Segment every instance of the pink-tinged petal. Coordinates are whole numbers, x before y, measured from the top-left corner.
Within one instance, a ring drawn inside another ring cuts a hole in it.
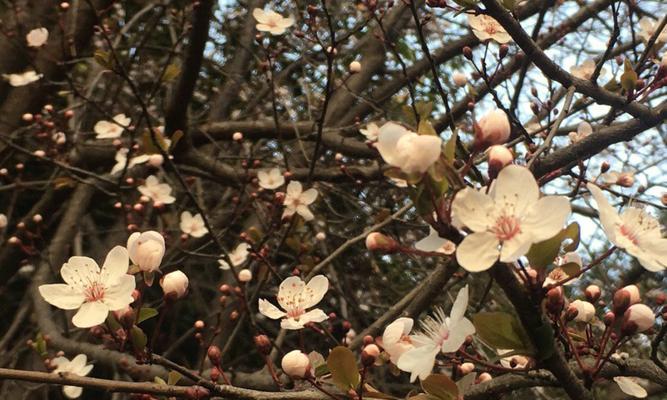
[[[270,32],[273,28],[272,26],[265,24],[257,24],[256,27],[257,30],[263,32]]]
[[[622,392],[636,398],[644,398],[648,396],[648,392],[632,378],[623,376],[618,376],[613,378],[618,385]]]
[[[568,198],[561,196],[545,196],[538,200],[528,212],[525,216],[521,224],[521,230],[529,235],[532,242],[540,242],[552,238],[562,230],[567,220],[571,213],[571,207]]]
[[[475,232],[485,232],[494,222],[492,215],[494,205],[493,200],[487,195],[471,188],[465,188],[456,194],[452,204],[452,223],[459,228],[466,227]]]
[[[91,281],[96,281],[100,271],[99,267],[95,261],[88,257],[73,256],[69,258],[67,262],[62,267],[60,273],[64,281],[68,284],[76,287],[79,289],[83,290],[87,283]]]
[[[271,319],[279,319],[285,316],[287,314],[282,311],[268,301],[264,299],[259,299],[259,312],[263,315]]]
[[[303,192],[302,184],[300,182],[296,181],[291,181],[287,186],[286,191],[287,195],[294,198],[298,198],[300,197],[302,192]]]
[[[494,234],[487,232],[480,232],[471,234],[465,237],[461,244],[457,247],[456,256],[457,262],[465,269],[470,272],[479,272],[487,270],[497,261],[499,254],[498,246],[499,242]]]
[[[318,275],[313,277],[303,289],[300,295],[300,308],[306,309],[311,307],[319,303],[323,298],[328,291],[329,283],[328,279],[322,275]]]
[[[469,299],[469,293],[468,284],[458,292],[458,293],[451,310],[450,315],[450,319],[454,325],[456,322],[463,318],[467,308]]]
[[[109,313],[109,309],[107,305],[101,302],[88,302],[83,304],[79,310],[72,319],[73,324],[77,327],[82,328],[89,328],[104,323]]]
[[[496,182],[491,191],[491,194],[498,208],[508,210],[514,210],[514,215],[523,215],[529,207],[530,207],[539,200],[539,189],[536,181],[532,173],[527,168],[516,165],[508,165],[500,171]]]
[[[303,323],[301,320],[298,321],[293,318],[286,318],[281,320],[281,327],[282,329],[291,330],[297,330],[302,329],[304,328]]]
[[[435,358],[440,351],[439,347],[432,344],[416,347],[404,353],[398,360],[397,366],[401,371],[411,372],[410,382],[414,382],[416,378],[425,379],[431,372],[435,363]]]
[[[314,215],[306,205],[301,205],[297,206],[296,211],[299,215],[301,215],[305,221],[310,221],[314,219]]]
[[[64,310],[70,310],[79,308],[85,300],[83,292],[78,290],[71,286],[64,284],[48,284],[46,285],[41,285],[38,289],[41,295],[47,303]]]
[[[305,204],[308,205],[314,202],[318,196],[318,192],[316,189],[312,188],[303,192],[300,197],[300,201]]]
[[[389,164],[394,166],[398,166],[402,165],[404,154],[400,154],[397,149],[397,142],[405,135],[417,135],[414,133],[409,131],[404,127],[393,122],[387,122],[380,128],[376,145],[376,147],[380,153],[381,157]]]
[[[616,243],[615,227],[622,221],[615,209],[609,204],[602,191],[599,187],[591,183],[588,183],[587,187],[595,200],[599,213],[600,221],[607,236],[612,243]]]
[[[496,32],[492,37],[495,41],[501,44],[505,44],[510,42],[513,40],[511,36],[508,33],[504,32]]]
[[[132,294],[136,287],[136,281],[133,275],[124,274],[124,275],[117,279],[116,284],[113,285],[107,288],[104,295],[103,301],[108,307],[112,311],[120,310],[125,308],[134,301]]]
[[[396,145],[397,151],[402,162],[397,166],[407,173],[425,173],[431,165],[440,157],[442,145],[442,139],[436,136],[409,134],[401,137]]]
[[[129,257],[127,249],[121,246],[115,246],[107,255],[101,271],[101,278],[103,283],[112,284],[127,274],[129,266]]]
[[[269,20],[264,10],[263,10],[259,8],[254,8],[252,14],[256,21],[257,21],[262,24],[266,24],[270,21]]]
[[[388,346],[391,344],[397,343],[403,335],[408,335],[412,329],[414,322],[412,318],[402,317],[396,320],[390,324],[386,327],[383,333],[382,340],[384,346]]]
[[[318,323],[326,321],[330,317],[320,309],[314,309],[305,313],[299,317],[299,322],[303,324],[311,323]]]
[[[444,353],[450,353],[458,351],[458,350],[465,341],[467,337],[475,333],[475,328],[471,321],[466,318],[462,318],[456,322],[451,322],[448,339],[444,340],[441,346],[441,351]]]
[[[298,277],[292,276],[287,278],[280,284],[277,299],[278,303],[283,309],[288,311],[294,308],[298,305],[299,297],[306,284]]]
[[[532,244],[531,237],[526,233],[522,233],[515,235],[512,239],[504,241],[502,245],[500,256],[500,262],[513,262],[528,252]]]

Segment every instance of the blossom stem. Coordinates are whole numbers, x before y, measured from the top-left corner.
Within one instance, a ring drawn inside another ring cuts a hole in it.
[[[587,374],[588,370],[584,364],[583,364],[578,351],[576,347],[572,341],[571,337],[567,329],[567,325],[564,320],[562,314],[561,315],[558,320],[559,324],[564,335],[571,350],[574,355],[578,365],[581,370],[584,374]]]

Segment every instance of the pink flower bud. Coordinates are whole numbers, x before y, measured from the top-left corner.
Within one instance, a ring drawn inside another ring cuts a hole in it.
[[[362,352],[361,357],[362,364],[366,366],[370,366],[374,364],[377,358],[380,354],[380,350],[378,346],[374,344],[369,344],[364,347]]]
[[[576,300],[571,303],[570,307],[574,307],[576,309],[577,313],[574,319],[581,322],[590,322],[595,315],[595,309],[594,305],[588,302],[579,300]]]
[[[634,304],[628,308],[624,316],[621,328],[622,333],[626,335],[643,332],[653,327],[655,320],[654,314],[651,308],[643,304]]]
[[[500,109],[496,109],[483,116],[475,126],[475,136],[474,147],[478,150],[482,150],[492,145],[503,144],[509,139],[511,128],[509,120],[506,113]]]
[[[326,234],[323,232],[319,232],[316,234],[316,238],[318,241],[322,241],[326,239]]]
[[[33,153],[36,157],[40,157],[41,158],[46,156],[46,155],[45,151],[41,150],[37,150]]]
[[[596,302],[600,298],[601,294],[601,289],[596,285],[589,285],[585,290],[585,295],[588,301],[592,303]]]
[[[492,376],[488,373],[486,372],[484,372],[480,374],[478,378],[478,382],[481,383],[492,380]]]
[[[511,151],[505,147],[501,145],[494,145],[489,148],[488,155],[489,175],[495,178],[502,168],[509,164],[513,162],[513,156]]]
[[[247,282],[251,281],[253,276],[251,271],[248,269],[241,269],[243,270],[239,271],[238,276],[239,281],[243,282]]]
[[[163,290],[165,297],[169,296],[171,298],[175,299],[179,299],[183,297],[187,292],[189,282],[188,278],[182,271],[178,270],[166,274],[160,281],[160,284]]]
[[[623,313],[628,307],[639,302],[641,300],[639,290],[636,285],[629,285],[622,288],[615,292],[613,299],[614,312],[619,315]]]
[[[475,367],[473,363],[467,362],[466,363],[462,363],[459,367],[461,374],[465,375],[471,373],[474,369]]]
[[[563,291],[562,286],[561,286],[550,289],[547,293],[547,297],[546,295],[547,300],[546,305],[548,311],[553,314],[560,314],[564,306],[564,302]]]
[[[391,238],[378,232],[371,232],[366,238],[365,244],[368,250],[373,251],[381,251],[387,253],[393,252],[397,250],[398,244]]]
[[[241,132],[234,132],[232,136],[232,139],[237,142],[243,140],[243,133]]]
[[[453,73],[452,78],[453,81],[456,86],[462,87],[466,85],[468,81],[468,77],[464,74],[458,71],[457,71]]]
[[[361,70],[362,66],[360,62],[358,61],[352,61],[349,65],[349,69],[350,73],[359,73]]]
[[[299,350],[293,350],[285,355],[282,359],[281,366],[284,372],[290,377],[303,378],[310,373],[310,367],[311,369],[310,361],[307,355],[303,353]]]
[[[160,154],[151,154],[148,160],[148,164],[155,168],[157,168],[161,166],[164,162],[164,157]]]
[[[29,113],[26,113],[22,115],[22,120],[26,122],[28,122],[32,121],[34,117],[33,114]]]

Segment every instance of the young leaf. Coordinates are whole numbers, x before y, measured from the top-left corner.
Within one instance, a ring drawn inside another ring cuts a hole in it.
[[[341,390],[346,391],[350,389],[356,389],[360,382],[360,376],[356,362],[356,358],[349,348],[342,346],[338,346],[332,350],[327,359],[327,365],[330,372],[331,372],[333,381]]]
[[[456,144],[458,137],[458,130],[455,130],[445,145],[444,154],[445,154],[445,158],[449,161],[453,161],[455,157]]]
[[[536,268],[543,268],[554,262],[555,259],[560,252],[563,241],[569,238],[572,242],[563,247],[567,251],[574,251],[578,247],[580,231],[579,225],[576,222],[569,225],[555,236],[552,238],[532,245],[526,256],[529,260],[531,267]]]
[[[175,371],[171,370],[168,375],[168,379],[167,383],[170,385],[176,385],[182,377],[182,376],[179,372]]]
[[[139,314],[137,321],[137,323],[140,323],[144,321],[154,317],[158,315],[158,311],[156,309],[152,308],[145,307],[140,309]]]
[[[526,354],[532,354],[532,348],[528,337],[520,323],[513,315],[502,312],[483,312],[473,315],[473,324],[479,337],[489,345],[495,348],[505,349],[509,349]]]
[[[432,374],[422,381],[421,380],[422,389],[428,394],[442,400],[456,400],[459,395],[459,391],[455,382],[445,375],[441,374]]]
[[[135,325],[132,328],[130,333],[132,342],[134,349],[138,352],[142,352],[145,348],[147,344],[147,337],[145,333],[144,333],[142,329]]]

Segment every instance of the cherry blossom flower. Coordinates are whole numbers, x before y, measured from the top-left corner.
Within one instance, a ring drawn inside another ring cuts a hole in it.
[[[249,250],[249,245],[246,243],[240,243],[233,251],[228,254],[231,261],[234,267],[237,267],[243,264],[246,260],[249,253],[248,248]],[[230,268],[229,264],[223,259],[219,259],[218,261],[221,269],[225,270],[229,270]]]
[[[2,74],[3,78],[8,81],[11,86],[16,87],[24,86],[34,82],[42,78],[44,74],[38,74],[33,70],[29,70],[19,74]]]
[[[399,168],[406,173],[424,173],[440,157],[442,144],[442,138],[430,135],[419,135],[394,122],[387,122],[380,128],[376,147],[386,163]]]
[[[645,42],[648,42],[655,32],[659,25],[659,22],[651,18],[647,17],[642,17],[639,21],[640,30],[639,35]],[[656,41],[660,43],[667,43],[667,27],[665,27],[658,36]]]
[[[451,309],[451,313],[448,318],[442,309],[436,309],[434,317],[428,316],[421,324],[421,331],[409,337],[415,347],[402,354],[397,363],[398,368],[411,374],[410,381],[414,382],[417,377],[424,379],[430,374],[435,363],[436,356],[440,353],[451,353],[457,351],[464,342],[468,336],[475,333],[475,328],[470,320],[464,316],[468,303],[468,286],[466,285],[458,294]]]
[[[264,189],[272,190],[284,185],[285,179],[279,168],[273,168],[269,170],[261,170],[257,172],[257,175],[259,186]]]
[[[259,300],[259,312],[270,319],[281,319],[281,328],[291,330],[296,330],[301,329],[307,324],[312,322],[317,323],[327,320],[328,316],[321,309],[317,308],[307,311],[306,310],[318,304],[327,292],[329,284],[328,279],[322,275],[317,275],[306,284],[300,277],[292,276],[284,280],[279,287],[277,298],[278,303],[283,310],[279,309],[271,303],[264,299]]]
[[[255,8],[253,11],[253,16],[257,22],[256,27],[258,31],[271,33],[273,35],[280,35],[285,33],[286,29],[292,26],[295,22],[292,17],[285,17],[271,10],[265,11],[259,8]]]
[[[438,252],[443,254],[450,255],[455,252],[456,246],[453,242],[447,239],[440,237],[438,233],[433,227],[429,227],[429,235],[415,243],[415,248],[421,251],[428,252]]]
[[[198,238],[203,236],[208,233],[208,229],[206,227],[203,218],[201,214],[197,214],[193,216],[189,211],[184,211],[180,217],[180,227],[181,231],[193,237]]]
[[[596,62],[591,59],[586,59],[582,64],[574,66],[570,68],[570,73],[574,76],[581,79],[587,80],[591,79],[596,67]],[[602,68],[599,75],[602,76],[606,73],[606,69]]]
[[[383,333],[382,340],[382,346],[387,353],[389,354],[391,362],[396,365],[401,356],[406,352],[414,348],[409,334],[413,328],[414,322],[412,318],[401,317],[397,319],[386,327]]]
[[[609,240],[616,246],[623,249],[632,256],[636,257],[644,268],[653,272],[661,271],[667,268],[667,239],[662,238],[659,222],[644,210],[629,206],[619,215],[608,202],[600,188],[590,182],[587,186],[596,202],[602,226]]]
[[[141,271],[146,272],[152,272],[158,270],[166,250],[164,238],[158,231],[147,231],[142,233],[138,232],[133,233],[128,239],[127,246],[130,258],[134,264],[138,266]]]
[[[144,184],[138,187],[139,192],[144,195],[150,198],[154,203],[171,204],[175,202],[175,197],[171,196],[172,189],[170,185],[166,183],[160,183],[157,177],[151,174],[146,180]]]
[[[120,137],[124,130],[130,125],[131,121],[132,120],[122,113],[114,116],[112,121],[102,120],[98,121],[95,125],[93,129],[96,134],[96,139],[114,139]]]
[[[543,287],[546,287],[550,285],[554,285],[569,278],[571,276],[561,267],[567,264],[573,263],[578,265],[580,269],[583,265],[582,259],[577,253],[573,252],[569,252],[558,258],[556,268],[552,269],[547,276],[543,284]],[[567,281],[564,285],[570,285],[578,280],[578,278]]]
[[[44,300],[56,307],[66,310],[79,310],[72,318],[73,325],[82,328],[89,328],[100,324],[104,322],[109,312],[126,308],[133,300],[132,293],[135,288],[135,278],[127,273],[129,266],[128,250],[121,246],[116,246],[109,252],[101,269],[92,258],[76,256],[70,258],[62,267],[60,273],[65,283],[41,285],[38,289]]]
[[[128,170],[137,165],[148,162],[151,156],[146,154],[140,155],[130,158],[129,164],[127,160],[127,156],[129,149],[125,148],[121,148],[116,152],[115,158],[116,164],[112,168],[110,174],[114,175],[124,170],[126,164],[128,164],[127,168]]]
[[[79,376],[87,376],[93,368],[93,364],[87,364],[87,356],[84,354],[77,354],[71,361],[63,356],[56,357],[51,360],[51,365],[56,366],[52,373],[57,374],[64,373]],[[66,386],[62,389],[65,396],[70,399],[76,399],[81,396],[83,389],[82,387],[74,386]]]
[[[453,224],[459,228],[466,227],[473,232],[465,237],[456,252],[457,261],[462,267],[471,272],[484,271],[491,267],[499,257],[501,262],[513,262],[527,253],[532,244],[546,240],[556,235],[562,228],[571,211],[570,204],[567,198],[562,196],[545,196],[541,198],[538,186],[532,174],[527,168],[515,165],[510,165],[501,170],[488,196],[484,191],[466,188],[457,193],[452,204],[452,214]]]
[[[478,15],[468,14],[468,22],[475,36],[482,42],[490,39],[502,44],[512,41],[511,37],[499,23],[493,18],[487,15],[482,14]]]
[[[648,392],[642,386],[637,383],[637,378],[631,377],[621,376],[617,376],[612,379],[618,384],[618,386],[622,392],[636,398],[644,398],[648,396]]]
[[[373,142],[378,140],[378,135],[379,137],[380,130],[379,126],[375,123],[368,123],[365,129],[359,129],[360,133],[362,133],[367,139],[368,140]]]
[[[611,172],[604,173],[600,175],[600,179],[605,183],[609,185],[616,185],[624,187],[629,187],[633,186],[635,182],[634,173],[629,171],[620,172],[614,171],[609,171]]]
[[[46,43],[50,34],[46,28],[37,28],[32,30],[26,35],[26,39],[28,46],[33,47],[40,47]]]
[[[576,132],[569,132],[568,137],[572,143],[578,143],[593,132],[592,126],[586,121],[583,121],[578,124]]]
[[[314,219],[314,216],[308,207],[311,204],[316,200],[318,193],[316,189],[312,188],[304,191],[301,183],[297,181],[292,181],[287,185],[286,195],[283,204],[286,207],[281,218],[291,217],[296,213],[303,217],[307,221]]]

